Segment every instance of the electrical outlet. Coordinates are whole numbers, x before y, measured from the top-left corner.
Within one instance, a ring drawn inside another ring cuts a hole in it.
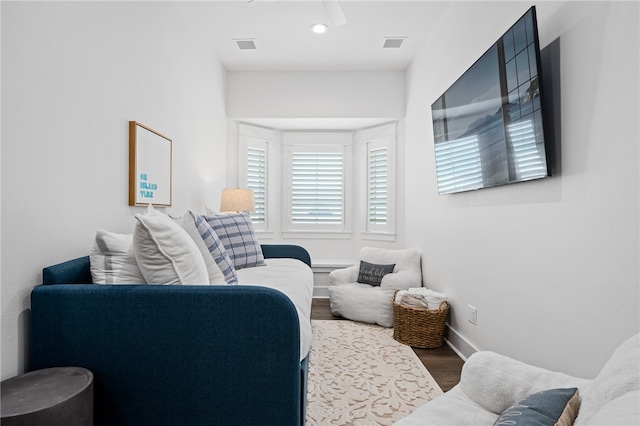
[[[477,308],[471,305],[468,305],[468,321],[473,324],[476,325],[477,325]]]

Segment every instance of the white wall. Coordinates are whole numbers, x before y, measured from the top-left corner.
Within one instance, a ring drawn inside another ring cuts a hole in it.
[[[399,71],[229,71],[227,78],[227,113],[230,118],[238,119],[273,118],[373,118],[377,117],[402,118],[405,112],[405,72]]]
[[[133,215],[144,210],[128,206],[128,120],[138,120],[173,139],[173,207],[166,212],[180,215],[188,208],[202,211],[206,203],[218,202],[225,179],[226,138],[226,117],[224,107],[225,72],[191,19],[172,3],[123,2],[13,3],[2,2],[2,251],[1,300],[2,305],[1,370],[3,379],[24,371],[27,358],[30,290],[41,281],[41,269],[46,266],[86,254],[97,229],[102,228],[117,232],[132,232],[134,222]]]
[[[634,2],[541,2],[537,7],[540,38],[545,60],[545,83],[557,109],[554,133],[559,136],[558,163],[555,176],[545,180],[446,196],[437,195],[430,106],[530,5],[518,2],[476,3],[476,11],[459,12],[460,5],[452,2],[447,7],[446,25],[435,29],[433,41],[425,45],[407,73],[406,163],[406,193],[419,195],[406,198],[406,245],[422,247],[425,284],[450,295],[452,308],[450,327],[478,349],[497,351],[527,362],[581,376],[593,377],[619,343],[639,329],[639,91],[639,4]],[[467,304],[478,307],[478,326],[467,322]]]
[[[234,186],[238,183],[238,160],[237,149],[239,136],[237,122],[257,123],[278,130],[291,130],[287,125],[294,124],[296,131],[355,131],[366,125],[361,123],[380,123],[400,121],[397,127],[397,152],[398,176],[396,185],[398,212],[404,205],[404,177],[400,166],[404,160],[404,126],[401,120],[404,116],[406,104],[405,91],[405,73],[401,71],[228,71],[227,76],[227,110],[229,121],[227,185]],[[404,223],[397,220],[395,241],[382,241],[363,238],[365,210],[364,205],[365,198],[354,195],[349,199],[353,221],[352,232],[348,239],[313,238],[290,235],[285,239],[282,234],[280,188],[278,188],[276,209],[271,202],[270,228],[272,232],[257,234],[262,243],[285,243],[302,245],[309,251],[315,264],[336,265],[355,261],[360,247],[367,246],[394,248],[403,247]],[[353,172],[354,188],[362,193],[366,190],[366,170],[362,170],[362,163],[356,159]],[[270,165],[275,161],[273,155],[280,155],[280,147],[275,147],[271,154]],[[283,178],[271,176],[270,193],[275,194],[271,185],[275,180],[279,184]],[[313,127],[303,128],[300,123],[322,124],[322,128]],[[281,173],[280,167],[272,168],[271,173]],[[355,149],[355,155],[364,153],[362,149]]]

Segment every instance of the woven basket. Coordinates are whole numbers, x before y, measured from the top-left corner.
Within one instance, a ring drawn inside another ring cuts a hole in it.
[[[444,340],[445,323],[449,310],[449,306],[447,302],[442,302],[439,309],[428,309],[411,307],[405,306],[395,302],[395,293],[393,300],[394,322],[394,329],[393,336],[396,341],[413,347],[422,348],[435,348],[443,346]]]

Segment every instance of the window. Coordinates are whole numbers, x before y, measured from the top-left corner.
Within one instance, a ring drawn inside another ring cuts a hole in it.
[[[347,235],[350,231],[350,219],[347,193],[349,189],[351,164],[352,134],[339,132],[334,133],[314,132],[286,132],[283,136],[283,201],[284,207],[283,232],[310,232],[316,237],[320,236],[333,238],[338,234]]]
[[[344,216],[343,211],[343,173],[344,165],[342,152],[294,152],[292,154],[291,170],[292,181],[291,198],[291,220],[293,224],[323,224],[342,225]]]
[[[238,186],[254,190],[255,211],[250,214],[255,230],[263,233],[264,239],[269,223],[269,211],[274,209],[269,200],[270,171],[269,162],[273,147],[277,140],[277,134],[269,129],[240,124],[238,128],[239,132],[239,146],[238,155],[239,159],[238,178]]]
[[[246,188],[254,190],[255,206],[256,211],[251,214],[252,223],[256,224],[264,224],[266,221],[266,149],[249,146],[247,149],[247,176],[246,174],[247,183]]]
[[[386,225],[388,220],[387,215],[388,188],[387,181],[387,165],[388,151],[386,147],[368,150],[368,207],[367,220],[370,225]]]
[[[358,131],[357,138],[359,147],[357,151],[363,158],[362,163],[363,170],[361,179],[362,185],[358,190],[363,192],[362,199],[366,204],[364,238],[369,239],[391,241],[395,239],[395,154],[396,136],[396,124],[389,124]]]
[[[265,238],[301,238],[352,239],[352,230],[357,229],[363,239],[395,242],[396,192],[396,143],[397,123],[391,123],[356,131],[278,131],[241,124],[239,128],[239,186],[253,189],[255,196],[256,211],[252,216],[255,229]]]

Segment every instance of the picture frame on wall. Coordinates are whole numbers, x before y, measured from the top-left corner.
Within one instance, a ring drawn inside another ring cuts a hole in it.
[[[136,121],[129,121],[129,206],[146,206],[150,204],[159,207],[170,207],[172,203],[172,140],[166,136]]]

